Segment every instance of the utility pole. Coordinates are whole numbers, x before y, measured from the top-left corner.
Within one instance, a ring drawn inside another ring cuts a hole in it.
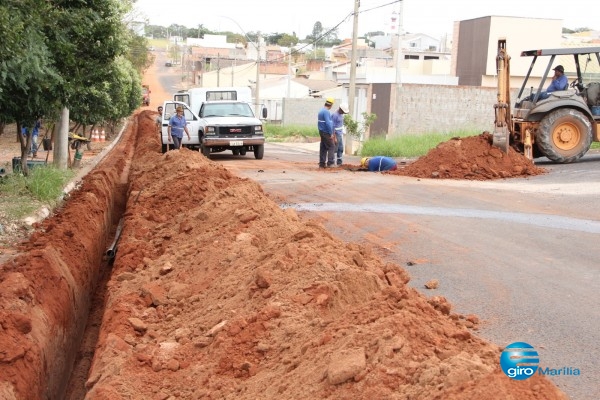
[[[290,45],[290,48],[288,56],[288,72],[287,91],[287,97],[289,98],[291,94],[291,74],[292,76],[291,66],[292,48]]]
[[[348,100],[351,117],[356,120],[357,118],[355,110],[356,74],[357,42],[358,28],[358,13],[360,0],[354,0],[354,9],[353,32],[351,56],[351,61],[350,78]],[[352,155],[353,151],[352,136],[348,134],[345,136],[346,142],[344,148],[346,155]]]
[[[402,45],[403,23],[403,1],[401,0],[399,2],[398,21],[397,32],[396,59],[395,68],[396,66],[396,79],[395,102],[395,106],[393,107],[392,118],[391,124],[394,129],[398,129],[400,121],[399,114],[400,116],[401,92],[402,85],[401,78],[401,65],[402,57],[401,53]]]
[[[217,87],[220,87],[220,53],[218,53],[217,56]]]
[[[234,78],[235,70],[237,62],[237,53],[234,57],[234,62],[232,67],[231,68],[231,86],[235,86],[234,83]]]
[[[257,58],[256,83],[255,90],[256,112],[256,116],[258,117],[261,115],[260,110],[261,112],[260,101],[260,73],[260,43],[261,39],[260,30],[257,33]]]

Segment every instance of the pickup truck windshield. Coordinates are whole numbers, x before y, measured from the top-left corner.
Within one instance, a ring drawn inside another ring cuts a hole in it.
[[[218,103],[212,104],[206,103],[203,107],[201,111],[201,117],[221,117],[234,116],[251,117],[255,117],[249,105],[245,103]]]

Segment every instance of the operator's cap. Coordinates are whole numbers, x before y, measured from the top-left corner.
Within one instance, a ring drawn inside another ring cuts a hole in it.
[[[179,106],[177,107],[176,108],[176,112],[180,112],[179,111],[183,112],[183,107]]]
[[[334,105],[332,104],[336,101],[333,98],[329,97],[330,98],[326,98],[325,106],[326,105]]]
[[[564,73],[564,67],[562,65],[558,65],[554,68],[553,69],[553,70],[558,71],[562,73]]]
[[[349,112],[349,108],[348,104],[344,103],[343,102],[340,106],[340,108],[343,112],[343,113],[347,114]]]
[[[360,166],[362,167],[366,167],[369,159],[369,157],[364,157],[361,159]]]

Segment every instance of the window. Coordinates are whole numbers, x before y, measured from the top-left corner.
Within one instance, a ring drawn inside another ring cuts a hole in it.
[[[210,91],[206,93],[206,100],[208,101],[221,100],[237,100],[237,92],[235,91]]]

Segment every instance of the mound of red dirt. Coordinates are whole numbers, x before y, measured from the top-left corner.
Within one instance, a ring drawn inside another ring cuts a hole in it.
[[[292,209],[282,210],[255,182],[235,176],[219,164],[186,149],[161,154],[152,112],[140,112],[135,127],[136,147],[126,189],[128,196],[116,257],[106,289],[104,313],[84,392],[88,399],[476,399],[563,399],[567,398],[545,377],[536,375],[524,381],[512,381],[499,368],[500,347],[478,338],[470,328],[476,320],[455,314],[444,297],[427,298],[408,286],[409,276],[400,266],[382,261],[369,247],[336,239],[318,223],[303,220]],[[34,243],[18,262],[0,267],[0,397],[14,399],[49,399],[44,377],[62,354],[56,346],[53,360],[42,345],[76,321],[67,305],[49,300],[71,297],[73,285],[90,286],[86,274],[103,247],[92,229],[104,221],[108,195],[104,189],[123,180],[124,174],[96,174],[90,178],[57,215],[45,222]],[[40,251],[51,241],[64,244],[58,251]],[[33,259],[45,269],[30,267]],[[81,220],[83,206],[88,220]],[[52,325],[41,331],[42,324]]]
[[[130,198],[113,275],[108,285],[107,304],[100,339],[87,384],[89,398],[208,399],[226,398],[247,399],[392,399],[482,399],[556,399],[565,397],[547,380],[537,376],[516,384],[499,369],[500,348],[476,337],[442,297],[428,299],[407,286],[408,275],[400,266],[382,262],[369,247],[345,243],[330,235],[320,224],[302,221],[293,210],[283,210],[264,195],[258,183],[237,177],[194,151],[182,150],[159,154],[150,113],[139,117],[139,139],[130,179]]]
[[[461,138],[454,138],[440,144],[426,155],[405,167],[389,173],[420,178],[451,179],[484,180],[532,176],[545,173],[544,169],[536,166],[523,155],[509,148],[509,152],[505,153],[492,145],[492,135],[488,133],[482,133],[481,135]]]

